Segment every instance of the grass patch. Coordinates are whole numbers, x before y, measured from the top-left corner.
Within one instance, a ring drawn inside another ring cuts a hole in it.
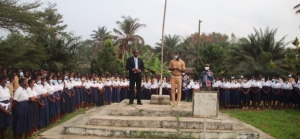
[[[180,121],[180,118],[177,114],[176,116],[176,121],[179,125]]]
[[[46,131],[64,122],[65,122],[78,115],[83,114],[88,110],[91,110],[89,109],[81,109],[79,110],[74,112],[67,115],[63,118],[59,121],[61,122],[57,122],[48,126],[49,127],[45,127],[43,130],[39,130],[37,134],[36,134],[32,137],[29,139],[35,139],[39,133],[40,135],[41,133]],[[12,127],[11,127],[7,129],[7,139],[13,139],[13,132]]]
[[[258,128],[263,131],[278,139],[293,139],[300,138],[300,111],[298,110],[271,110],[253,111],[231,110],[222,110],[222,111],[230,116],[238,119],[253,126]]]

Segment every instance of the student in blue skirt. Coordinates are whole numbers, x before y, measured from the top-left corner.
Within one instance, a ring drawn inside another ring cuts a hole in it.
[[[110,76],[108,75],[107,74],[106,79],[104,83],[105,91],[105,105],[109,105],[112,101],[112,90],[111,89],[112,83],[110,79]]]
[[[292,95],[292,91],[293,87],[291,83],[289,83],[287,79],[284,79],[284,82],[281,87],[282,91],[281,90],[282,101],[284,105],[284,109],[289,107],[290,101],[290,96]]]
[[[257,109],[259,110],[260,109],[259,107],[261,106],[259,106],[261,102],[261,95],[262,85],[261,80],[262,79],[258,78],[256,80],[251,83],[252,98],[252,102],[256,108]]]
[[[194,85],[194,81],[191,77],[190,75],[190,79],[191,79],[188,85],[188,101],[191,101],[193,96],[193,90],[192,86]]]
[[[68,72],[65,72],[64,79],[64,88],[65,98],[66,96],[65,101],[66,114],[67,113],[71,113],[72,111],[72,105],[71,107],[72,103],[72,94],[70,90],[71,90],[71,83],[68,76]]]
[[[150,87],[151,89],[151,95],[155,95],[158,94],[158,84],[159,83],[155,82],[155,78],[152,78]]]
[[[99,100],[99,96],[98,81],[96,79],[96,75],[93,79],[91,86],[92,100],[93,106],[97,106],[97,104]]]
[[[299,99],[300,95],[299,93],[300,87],[300,80],[296,78],[295,81],[294,86],[293,84],[294,88],[294,95],[295,99],[294,97],[295,101],[294,103],[295,105],[295,109],[299,109],[299,103],[300,97]]]
[[[261,96],[262,94],[262,98],[264,106],[264,107],[268,107],[271,108],[271,100],[270,102],[271,98],[271,83],[267,77],[267,79],[264,77],[263,76],[261,83],[262,81],[262,92]]]
[[[73,79],[72,83],[74,87],[73,87],[75,94],[74,98],[75,104],[75,109],[78,110],[79,110],[80,100],[80,84],[78,78],[78,77],[75,73],[74,76],[74,81]]]
[[[228,106],[228,103],[230,103],[230,93],[231,85],[228,79],[225,79],[225,82],[223,82],[221,87],[222,89],[222,95],[221,99],[222,97],[221,104],[222,102],[222,107],[226,108],[227,110]]]
[[[232,99],[231,102],[231,107],[235,109],[237,109],[239,107],[240,103],[240,86],[241,88],[240,82],[239,84],[237,80],[234,80],[231,84],[231,94],[229,95],[233,96],[230,98]]]
[[[130,84],[126,82],[125,77],[126,76],[122,76],[120,84],[120,89],[121,87],[120,92],[120,101],[123,101],[124,99],[128,99],[128,89],[129,85],[127,84]]]
[[[86,97],[85,102],[85,106],[86,108],[90,108],[91,106],[91,85],[92,81],[90,79],[92,78],[88,76],[86,76],[86,81],[84,83],[85,95],[86,95],[85,99]]]
[[[40,97],[36,91],[34,90],[35,80],[31,79],[29,79],[28,82],[29,87],[28,87],[26,91],[27,91],[29,98],[29,102],[28,102],[30,118],[30,124],[31,130],[29,134],[29,138],[30,137],[35,133],[37,132],[37,129],[39,122],[38,123],[39,119],[38,107],[39,107],[37,102],[40,98]]]
[[[56,113],[57,113],[56,117],[56,121],[60,121],[61,115],[61,110],[62,112],[61,107],[62,107],[61,104],[62,106],[61,96],[63,89],[62,79],[59,75],[56,79],[56,77],[53,78],[56,90],[55,98],[56,102],[55,101],[56,105],[56,111],[57,109]]]
[[[112,102],[115,103],[115,102],[119,103],[120,101],[120,89],[119,91],[120,86],[120,82],[118,80],[118,76],[115,76],[114,81],[112,81]]]
[[[77,111],[76,110],[76,93],[74,89],[74,87],[76,84],[75,80],[74,79],[74,72],[71,72],[70,75],[70,85],[71,89],[70,87],[69,91],[71,94],[71,101],[70,106],[71,104],[71,109],[70,113]]]
[[[279,79],[273,79],[275,80],[271,87],[272,87],[271,91],[272,90],[271,98],[273,107],[276,108],[280,106],[280,102],[281,90],[281,85],[278,80]],[[277,105],[276,107],[276,103],[277,101]]]
[[[47,81],[44,86],[44,88],[45,86],[49,95],[47,98],[48,100],[49,108],[50,124],[53,124],[54,122],[55,117],[56,115],[55,98],[54,94],[55,90],[54,85],[52,83],[53,79],[52,81],[52,77],[48,76],[47,75],[46,80]]]
[[[79,108],[84,108],[85,107],[84,105],[85,99],[85,95],[86,97],[85,92],[84,85],[83,85],[86,79],[85,80],[85,76],[80,76],[79,72],[77,75],[79,77],[82,77],[80,78],[79,78],[79,82],[80,96],[80,103]]]
[[[104,106],[104,96],[103,98],[104,94],[103,96],[104,92],[103,94],[104,88],[103,90],[104,86],[104,83],[103,85],[102,80],[99,80],[98,83],[98,93],[99,91],[98,98],[99,96],[97,106],[99,107],[100,106]]]
[[[9,84],[8,77],[4,75],[0,76],[0,135],[1,139],[6,139],[7,128],[11,126],[12,124],[12,117],[11,112],[12,100],[9,89],[7,87]]]
[[[144,97],[145,100],[150,100],[151,96],[151,82],[149,78],[148,79],[148,75],[146,75],[145,78],[145,83],[143,84],[142,93]]]
[[[39,124],[39,128],[42,128],[47,126],[50,125],[50,116],[48,97],[49,97],[49,93],[47,92],[46,77],[43,77],[41,78],[42,92],[41,91],[42,95],[41,97],[44,104],[44,108],[46,109],[43,110],[39,109],[39,113],[40,112],[42,113],[40,114],[41,116],[43,112],[44,114],[44,115],[42,118],[40,115],[40,120],[42,119],[43,124],[41,123]]]
[[[249,108],[250,94],[251,85],[250,82],[247,81],[247,78],[243,78],[243,82],[241,84],[241,90],[240,88],[241,92],[241,97],[242,105],[242,109],[245,110]]]
[[[144,100],[145,98],[145,94],[143,92],[145,82],[146,84],[145,77],[142,78],[141,87],[141,92],[140,96],[141,100]]]
[[[28,94],[26,91],[26,90],[28,86],[26,79],[22,78],[20,78],[18,83],[19,83],[20,86],[15,92],[13,100],[13,129],[14,139],[22,139],[24,134],[28,132],[30,132],[30,118],[28,102],[29,98]],[[25,137],[28,138],[28,136]]]
[[[171,99],[171,85],[170,78],[167,78],[166,81],[165,86],[164,86],[166,94],[165,92],[165,94],[170,96],[170,101]],[[192,87],[191,86],[191,88],[192,88]]]

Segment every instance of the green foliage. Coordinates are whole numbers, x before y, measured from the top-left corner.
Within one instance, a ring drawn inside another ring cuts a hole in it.
[[[115,51],[111,40],[107,40],[104,42],[104,46],[102,50],[98,52],[98,56],[93,59],[91,63],[91,71],[98,74],[103,73],[107,74],[106,73],[106,72],[113,73],[111,74],[117,73],[120,75],[124,75],[125,73],[125,65],[123,61],[117,58],[117,52]]]

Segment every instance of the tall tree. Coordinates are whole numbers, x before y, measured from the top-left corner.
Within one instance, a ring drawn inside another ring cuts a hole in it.
[[[179,35],[175,35],[171,36],[169,33],[169,35],[165,35],[164,38],[163,54],[163,58],[165,62],[169,62],[172,58],[173,60],[173,55],[174,55],[176,51],[182,51],[181,47],[179,47],[180,41],[180,37]],[[161,45],[162,47],[161,41],[160,43],[156,43],[155,52],[157,53],[161,52]]]
[[[120,21],[116,21],[116,23],[119,27],[119,30],[114,28],[113,30],[115,34],[117,34],[118,37],[117,40],[119,43],[120,48],[121,46],[121,58],[124,62],[125,50],[127,50],[130,54],[132,50],[130,44],[134,44],[139,47],[140,47],[140,44],[144,44],[144,40],[141,36],[137,35],[136,36],[136,31],[141,28],[146,26],[147,25],[138,23],[139,19],[134,19],[129,16],[122,16],[123,20],[122,22]]]
[[[108,31],[106,26],[99,26],[97,30],[93,30],[92,32],[94,33],[90,35],[91,37],[95,42],[95,51],[99,51],[103,46],[106,39],[112,39],[113,37],[110,33],[112,32]]]

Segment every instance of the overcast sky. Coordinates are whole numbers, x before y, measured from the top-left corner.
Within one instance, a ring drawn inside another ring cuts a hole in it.
[[[176,34],[184,37],[198,31],[198,20],[202,20],[201,27],[201,32],[209,33],[212,32],[218,32],[230,35],[232,33],[239,37],[247,36],[249,33],[253,33],[253,27],[265,29],[268,25],[271,28],[278,28],[277,36],[277,40],[287,35],[286,42],[293,40],[296,37],[300,38],[300,14],[296,15],[293,7],[300,2],[296,0],[210,0],[168,0],[167,7],[165,30],[165,34]],[[121,17],[122,15],[129,16],[140,19],[140,23],[147,24],[146,28],[142,28],[135,33],[145,38],[145,43],[153,46],[157,42],[161,39],[161,33],[163,17],[164,0],[40,0],[45,4],[49,2],[58,4],[57,5],[58,12],[63,15],[64,23],[68,25],[67,31],[72,32],[78,36],[82,36],[83,39],[89,39],[93,29],[96,30],[98,26],[107,26],[110,31],[117,27],[115,21],[122,21]],[[0,30],[0,37],[8,33],[4,30]],[[20,0],[20,2],[32,2],[35,0]]]

